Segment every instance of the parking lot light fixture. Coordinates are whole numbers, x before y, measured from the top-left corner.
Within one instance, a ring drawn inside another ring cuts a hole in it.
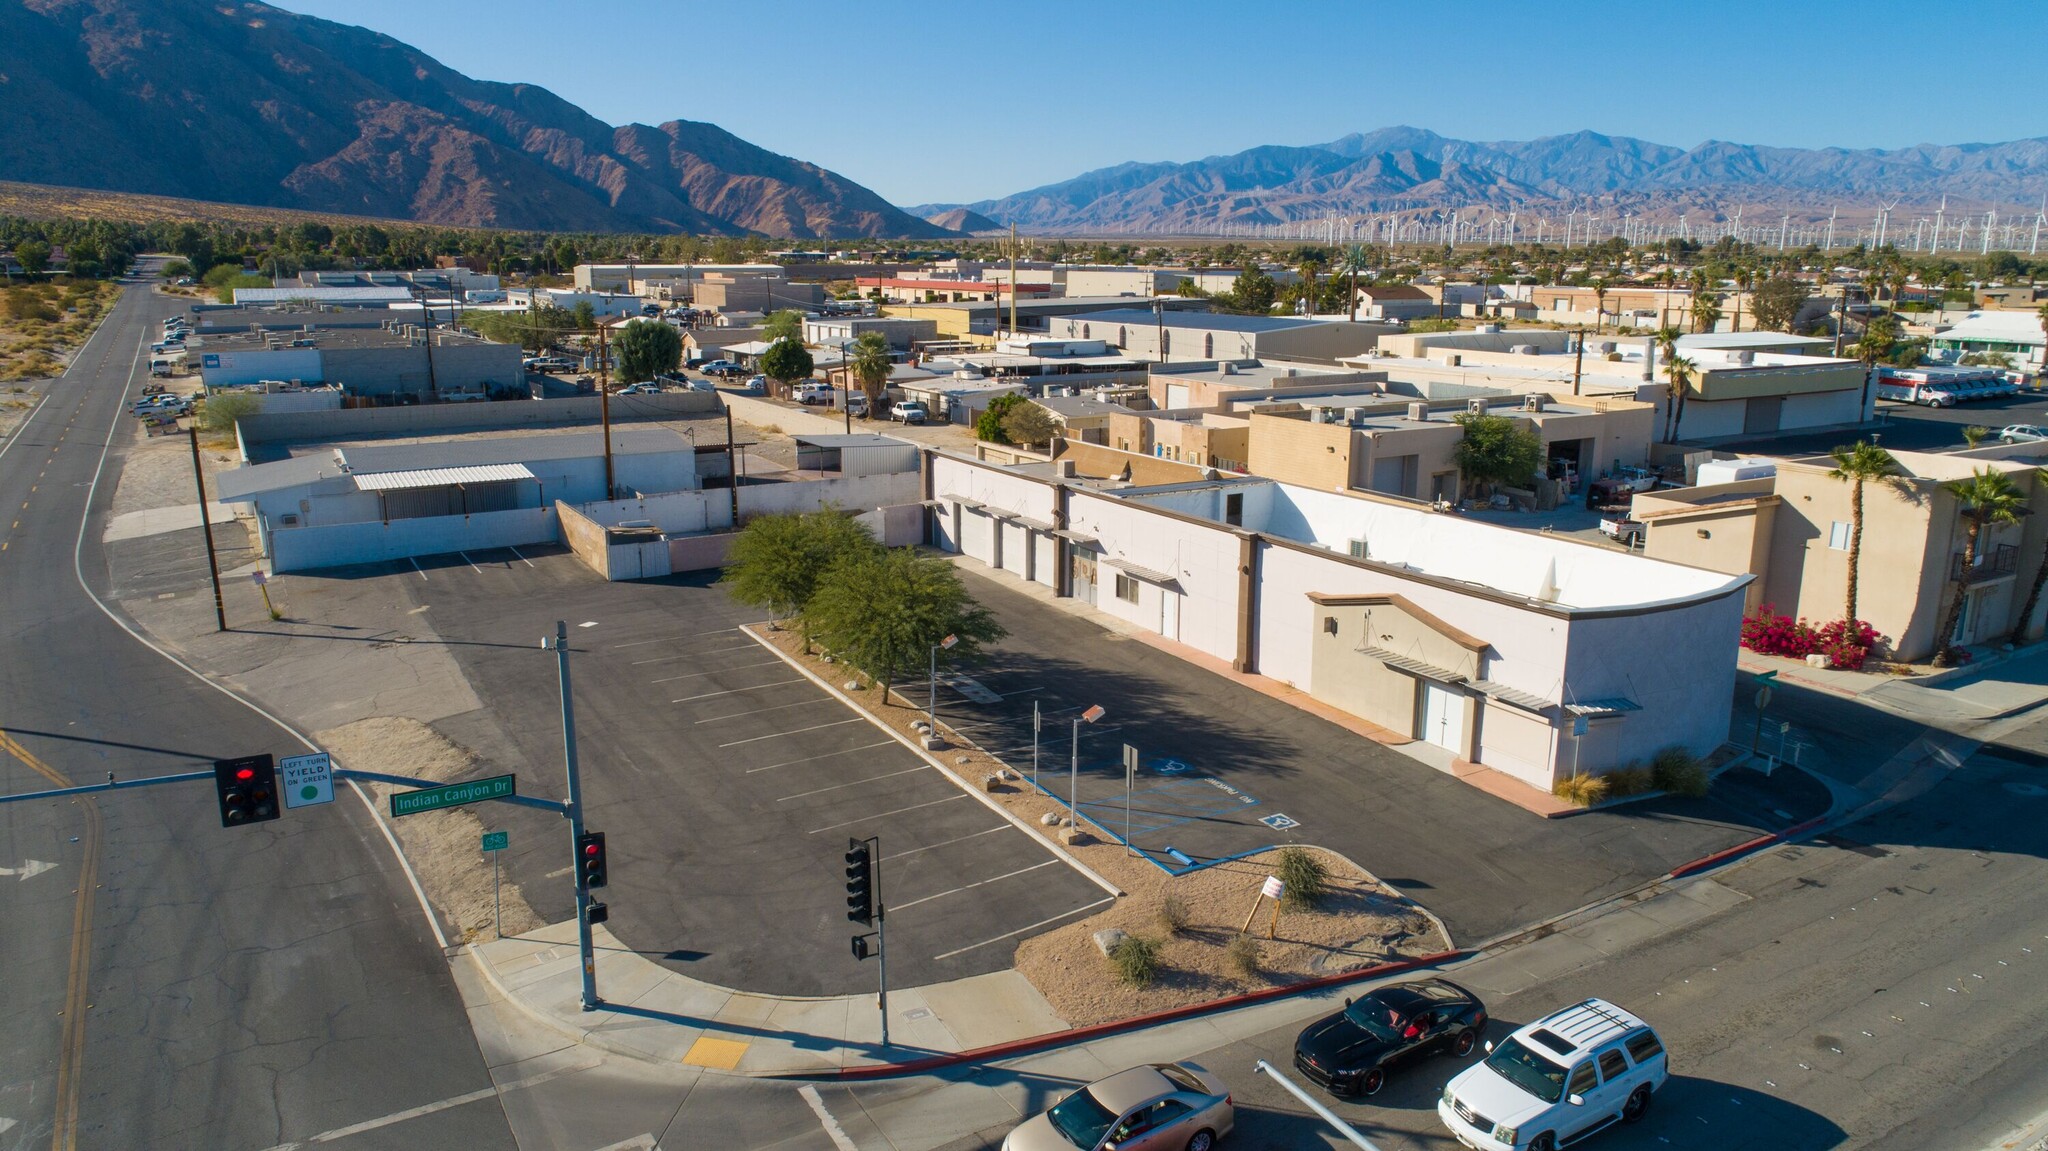
[[[943,649],[949,650],[958,643],[957,635],[949,634],[931,647],[930,674],[928,685],[928,724],[931,728],[930,737],[936,739],[938,735],[936,724],[936,663],[938,652]]]
[[[1072,738],[1070,754],[1070,809],[1069,826],[1078,830],[1078,736],[1079,728],[1083,722],[1093,724],[1105,715],[1105,710],[1099,705],[1093,705],[1075,717],[1072,723]]]

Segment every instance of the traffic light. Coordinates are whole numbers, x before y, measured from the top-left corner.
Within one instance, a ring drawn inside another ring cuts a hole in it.
[[[845,855],[848,920],[866,926],[872,926],[874,909],[873,892],[873,862],[869,845],[865,840],[851,839]]]
[[[854,958],[858,961],[865,960],[873,953],[869,942],[870,935],[853,935],[851,939],[851,951]]]
[[[222,824],[227,827],[278,819],[280,815],[274,759],[268,754],[215,761],[216,786]]]
[[[586,889],[602,888],[608,883],[605,834],[600,832],[586,832],[578,837],[576,844],[578,873],[581,884]]]

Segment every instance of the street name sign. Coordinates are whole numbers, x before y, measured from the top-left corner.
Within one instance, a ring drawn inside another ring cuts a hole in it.
[[[395,793],[390,796],[390,813],[396,817],[508,797],[516,794],[516,776],[509,774],[503,776]]]

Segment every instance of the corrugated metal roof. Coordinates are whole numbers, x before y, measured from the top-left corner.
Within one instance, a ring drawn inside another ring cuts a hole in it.
[[[1642,710],[1641,706],[1634,701],[1621,697],[1585,700],[1566,704],[1566,710],[1573,714],[1594,717],[1623,714]]]
[[[1398,670],[1448,684],[1464,683],[1469,678],[1463,673],[1430,664],[1379,647],[1367,646],[1360,649],[1365,655]]]
[[[283,288],[237,288],[234,297],[236,305],[271,304],[300,300],[320,302],[384,303],[408,302],[412,300],[411,292],[405,288],[377,286],[300,286]]]
[[[1097,537],[1074,531],[1062,529],[1052,530],[1053,535],[1077,545],[1095,545],[1098,541]]]
[[[945,500],[950,501],[964,508],[980,511],[986,508],[985,503],[963,496],[947,493],[940,497]]]
[[[424,469],[375,473],[354,473],[353,478],[359,491],[385,491],[535,479],[530,470],[524,464],[489,464],[461,467]]]
[[[1050,532],[1053,528],[1052,524],[1025,516],[1018,513],[999,509],[991,509],[990,514],[999,519],[1016,523],[1029,529]]]
[[[1482,679],[1470,681],[1470,686],[1488,696],[1520,709],[1541,714],[1549,714],[1555,705],[1542,697],[1492,681]]]

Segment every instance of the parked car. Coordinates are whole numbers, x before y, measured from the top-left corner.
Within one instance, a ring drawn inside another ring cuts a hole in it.
[[[626,395],[660,394],[662,390],[659,386],[651,383],[637,383],[621,389],[617,394]]]
[[[1633,548],[1645,539],[1647,532],[1645,525],[1624,513],[1605,516],[1601,519],[1599,527],[1604,536]]]
[[[849,394],[846,403],[846,411],[852,415],[866,417],[868,410],[868,399],[864,392],[854,391]]]
[[[1346,1002],[1344,1009],[1312,1023],[1297,1036],[1293,1064],[1309,1079],[1337,1096],[1368,1096],[1379,1093],[1394,1068],[1441,1052],[1464,1058],[1477,1047],[1488,1018],[1483,1003],[1467,989],[1443,979],[1429,979],[1385,986]]]
[[[796,385],[793,393],[794,397],[799,403],[807,405],[819,404],[832,405],[836,390],[829,384],[818,381],[806,381]]]
[[[1002,1142],[1003,1151],[1140,1151],[1210,1151],[1234,1126],[1234,1112],[1229,1091],[1215,1075],[1199,1065],[1184,1062],[1143,1066],[1120,1072],[1075,1091],[1047,1111],[1018,1126]]]
[[[723,359],[717,359],[704,364],[701,369],[705,374],[718,377],[723,377],[744,374],[745,369],[738,363]]]
[[[2000,431],[1997,438],[2004,443],[2032,442],[2048,440],[2048,431],[2037,425],[2016,424],[2007,426]]]
[[[1521,1027],[1498,1045],[1487,1043],[1488,1058],[1451,1079],[1438,1102],[1439,1118],[1463,1145],[1484,1151],[1554,1151],[1562,1144],[1574,1143],[1615,1122],[1633,1122],[1645,1115],[1652,1098],[1668,1079],[1668,1060],[1658,1035],[1644,1020],[1602,999],[1589,999]]]
[[[913,401],[902,401],[895,404],[891,411],[891,419],[908,424],[923,424],[927,418],[927,411],[922,403]]]
[[[768,383],[766,375],[756,374],[748,378],[739,390],[745,395],[766,395]]]

